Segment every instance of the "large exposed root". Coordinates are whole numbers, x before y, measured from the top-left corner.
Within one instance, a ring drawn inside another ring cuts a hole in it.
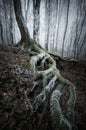
[[[32,105],[31,108],[31,110],[32,108],[34,113],[34,111],[36,112],[41,105],[45,102],[49,95],[51,97],[50,100],[50,107],[52,120],[53,126],[55,129],[56,130],[64,130],[65,127],[65,130],[70,130],[72,125],[73,125],[74,103],[75,105],[75,89],[74,85],[67,80],[63,78],[60,74],[58,69],[56,67],[56,63],[55,61],[46,50],[40,47],[40,45],[37,45],[34,40],[31,39],[26,25],[23,17],[22,12],[21,1],[19,0],[13,0],[14,4],[14,7],[16,19],[21,33],[21,40],[20,44],[29,51],[32,57],[31,56],[30,65],[31,69],[32,69],[37,77],[43,77],[43,90],[37,95],[35,97],[32,103],[28,100],[27,93],[25,93],[25,97],[26,97],[27,104]],[[62,92],[62,91],[65,86],[66,86],[69,93],[69,98],[66,105],[68,105],[67,106],[64,111],[64,115],[60,105],[60,100]],[[35,83],[31,90],[31,92],[33,92],[36,86],[36,84]],[[55,85],[57,81],[58,81],[60,85],[56,87],[55,86],[57,85]],[[61,57],[56,58],[59,60],[60,58]]]
[[[55,130],[71,130],[74,123],[74,112],[75,98],[75,88],[74,90],[73,86],[69,86],[68,89],[70,93],[70,95],[68,101],[66,105],[66,110],[65,108],[64,113],[62,110],[60,104],[60,100],[64,86],[64,84],[60,83],[56,89],[57,90],[54,90],[51,96],[50,103],[51,114],[52,116],[53,126]]]
[[[76,96],[75,93],[75,86],[70,82],[66,79],[65,79],[61,76],[59,71],[56,67],[56,63],[54,59],[44,50],[39,48],[36,44],[32,43],[34,44],[30,44],[31,50],[32,50],[37,53],[36,54],[32,52],[30,53],[33,53],[33,57],[32,55],[30,62],[31,68],[33,70],[36,75],[36,76],[43,77],[43,89],[34,99],[33,104],[32,102],[33,110],[36,112],[37,109],[45,102],[47,98],[50,94],[51,92],[50,105],[51,116],[52,118],[53,128],[56,130],[71,130],[74,122],[74,109]],[[60,103],[60,101],[62,94],[64,88],[66,88],[69,94],[69,98],[66,104],[66,108],[62,111]],[[59,83],[59,86],[58,84],[56,88],[55,85],[56,81],[60,82]],[[38,69],[37,64],[39,64],[40,68],[41,69]],[[47,80],[50,79],[50,81]],[[34,90],[33,88],[32,91]],[[34,86],[33,87],[34,89]]]
[[[55,84],[55,82],[57,78],[58,77],[54,76],[49,83],[43,90],[35,99],[34,103],[33,101],[34,109],[37,110],[40,105],[46,100],[46,98],[52,90]]]

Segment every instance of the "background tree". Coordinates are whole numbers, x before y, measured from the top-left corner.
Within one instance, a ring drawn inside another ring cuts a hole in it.
[[[34,40],[36,40],[38,44],[39,42],[39,32],[40,18],[40,4],[41,0],[33,0],[33,11],[34,21],[33,26],[34,24],[33,32],[33,36]]]
[[[81,45],[85,35],[86,31],[86,25],[85,27],[86,19],[85,21],[86,17],[85,14],[86,2],[85,0],[81,1],[82,0],[77,0],[69,1],[69,10],[68,7],[68,0],[47,0],[37,1],[35,2],[40,4],[34,4],[32,3],[36,1],[27,0],[23,1],[23,0],[21,2],[22,10],[22,15],[24,18],[24,22],[26,22],[31,36],[31,38],[35,39],[35,42],[36,40],[38,44],[39,40],[41,45],[42,43],[42,46],[48,48],[48,50],[58,55],[61,55],[62,57],[62,53],[63,51],[63,56],[70,57],[74,57],[80,59],[85,59],[85,48],[86,50],[85,41],[83,44],[85,45]],[[19,28],[16,21],[12,1],[8,0],[9,1],[3,0],[1,0],[0,3],[0,27],[0,44],[13,44],[17,43],[20,39],[21,38]],[[68,18],[68,26],[67,23],[67,19]],[[68,17],[67,17],[67,13],[68,13]],[[81,47],[82,46],[82,49],[80,49]],[[67,24],[67,29],[66,27]],[[37,18],[36,16],[37,14]],[[9,29],[10,27],[10,31]]]
[[[85,1],[81,2],[80,0],[78,2],[77,0],[77,5],[78,5],[77,9],[77,13],[76,24],[76,30],[74,44],[74,57],[77,58],[78,58],[80,52],[79,49],[81,50],[83,48],[79,45],[84,44],[82,43],[85,38],[85,34],[83,33],[83,29],[85,25],[86,19],[86,8],[85,10],[86,2]],[[83,36],[83,41],[82,39]]]
[[[50,1],[52,0],[46,0],[45,5],[45,27],[46,25],[45,32],[45,48],[48,49],[48,45],[49,41],[48,38],[49,40],[49,34],[50,20]]]
[[[66,18],[66,23],[64,33],[62,46],[62,55],[63,57],[64,49],[65,39],[67,30],[68,22],[69,9],[70,4],[70,0],[68,0],[67,3],[67,9],[66,13],[67,11]]]

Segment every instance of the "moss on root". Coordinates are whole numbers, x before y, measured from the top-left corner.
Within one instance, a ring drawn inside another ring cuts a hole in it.
[[[56,63],[55,61],[49,53],[45,50],[41,48],[39,47],[41,46],[36,45],[34,41],[31,41],[29,45],[24,47],[31,50],[29,51],[33,54],[32,55],[29,65],[30,64],[31,69],[33,70],[37,77],[43,77],[43,90],[35,97],[33,102],[32,105],[34,111],[36,112],[40,106],[44,103],[49,95],[51,95],[50,98],[50,109],[52,120],[52,125],[54,130],[71,130],[74,122],[74,109],[76,97],[75,90],[75,86],[70,82],[66,79],[62,77],[59,71],[56,67]],[[62,94],[64,88],[65,88],[65,86],[68,91],[69,95],[69,98],[66,104],[66,107],[64,111],[65,114],[63,114],[63,112],[61,108],[60,101]],[[55,86],[57,80],[59,82],[59,86],[58,84],[56,88]],[[40,70],[38,69],[37,64],[39,63]],[[48,79],[50,76],[51,80],[49,82]],[[47,68],[46,66],[47,63]],[[34,86],[33,87],[34,89]],[[33,89],[32,90],[33,92]]]

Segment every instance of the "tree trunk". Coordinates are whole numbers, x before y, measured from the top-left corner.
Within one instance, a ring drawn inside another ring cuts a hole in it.
[[[45,47],[48,51],[49,38],[49,34],[50,24],[50,3],[51,1],[50,0],[46,0],[45,5],[46,3],[45,7],[45,11],[46,9],[45,14],[45,22],[46,20],[45,27],[45,35],[46,33],[45,38]]]
[[[68,23],[68,18],[69,12],[70,0],[68,0],[67,12],[66,21],[65,29],[64,34],[62,47],[62,56],[64,56],[64,53],[63,55],[64,51],[64,47],[66,35]]]
[[[14,6],[15,14],[18,25],[19,29],[20,29],[21,37],[21,41],[29,41],[30,39],[30,35],[27,27],[26,24],[25,20],[22,14],[22,9],[21,0],[13,0],[14,4]]]
[[[33,26],[34,24],[33,36],[34,40],[38,43],[39,43],[39,31],[40,17],[40,4],[41,0],[33,0],[33,9],[34,21],[32,22],[34,22]]]

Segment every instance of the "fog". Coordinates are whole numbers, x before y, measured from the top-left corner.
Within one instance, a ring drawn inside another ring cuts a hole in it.
[[[22,6],[23,17],[24,17],[26,23],[30,33],[30,36],[34,39],[43,47],[47,49],[51,52],[59,55],[65,57],[77,58],[78,59],[86,60],[86,13],[86,0],[21,0]],[[14,11],[13,2],[9,0],[0,0],[0,44],[17,44],[21,37],[20,33],[15,17]]]

